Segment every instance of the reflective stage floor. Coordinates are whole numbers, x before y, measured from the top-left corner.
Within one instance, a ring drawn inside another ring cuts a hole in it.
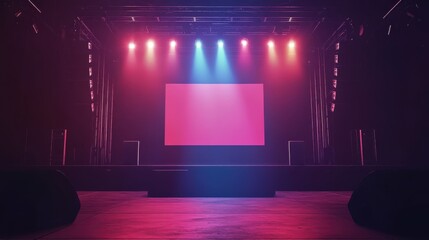
[[[347,191],[279,191],[274,198],[153,198],[147,197],[147,192],[141,191],[78,191],[81,202],[81,209],[75,222],[71,225],[61,228],[32,234],[25,236],[17,236],[13,239],[398,239],[396,237],[361,227],[355,224],[348,212],[347,205],[351,192]]]

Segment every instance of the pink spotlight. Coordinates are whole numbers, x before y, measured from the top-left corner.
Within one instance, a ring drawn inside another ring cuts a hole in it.
[[[130,42],[128,45],[129,50],[134,50],[136,48],[136,44],[134,42]]]
[[[154,40],[151,39],[147,41],[147,46],[149,49],[153,49],[155,47],[155,43]]]
[[[273,48],[274,46],[274,41],[270,40],[270,42],[269,40],[267,44],[269,48]]]
[[[248,40],[244,38],[244,39],[241,40],[241,43],[242,47],[247,47],[248,43]]]
[[[289,49],[295,49],[296,45],[296,44],[294,40],[290,40],[288,44]]]
[[[174,40],[171,40],[170,43],[170,48],[175,48],[177,44],[178,43]]]

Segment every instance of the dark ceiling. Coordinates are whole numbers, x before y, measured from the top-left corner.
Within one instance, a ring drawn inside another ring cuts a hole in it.
[[[80,6],[78,11],[79,19],[102,41],[112,35],[134,33],[160,35],[164,34],[173,35],[262,35],[276,34],[280,35],[299,34],[312,34],[325,21],[339,21],[344,20],[344,14],[336,11],[346,6],[343,1],[302,1],[290,0],[288,1],[100,1],[87,3]]]
[[[61,32],[65,25],[70,29],[78,27],[78,31],[95,43],[103,45],[128,34],[171,35],[292,35],[310,36],[318,42],[326,41],[333,32],[346,21],[353,27],[358,28],[362,24],[367,28],[376,26],[400,14],[406,17],[414,16],[407,11],[411,8],[418,8],[418,0],[380,0],[376,1],[364,0],[240,0],[231,1],[221,0],[214,1],[192,0],[185,1],[173,0],[54,0],[22,0],[14,1],[10,0],[5,5],[9,6],[14,14],[20,11],[29,12],[33,15],[32,21],[43,21],[45,26],[54,31]],[[42,11],[39,13],[36,7]]]

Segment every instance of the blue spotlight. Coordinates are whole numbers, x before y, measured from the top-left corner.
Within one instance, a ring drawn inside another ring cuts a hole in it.
[[[204,49],[202,47],[202,43],[199,39],[195,41],[195,47],[196,45],[194,59],[192,66],[192,70],[191,81],[193,83],[197,83],[210,82],[212,75],[210,72],[204,53]]]
[[[196,48],[201,48],[202,47],[202,43],[201,40],[196,40],[195,44]]]
[[[234,83],[235,79],[230,67],[228,60],[228,58],[225,52],[224,45],[224,41],[220,40],[216,43],[218,43],[218,47],[217,51],[215,67],[215,73],[214,75],[216,82],[221,83]]]
[[[223,48],[224,44],[223,40],[218,40],[218,42],[217,43],[219,48]]]

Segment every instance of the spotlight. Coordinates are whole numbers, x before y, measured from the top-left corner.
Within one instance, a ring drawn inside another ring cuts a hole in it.
[[[155,47],[155,43],[153,39],[152,41],[151,39],[147,41],[147,46],[149,49],[153,49]]]
[[[340,48],[340,44],[338,41],[335,45],[335,49],[337,52]]]
[[[335,111],[335,107],[336,107],[335,103],[331,103],[330,107],[330,111],[333,112]]]
[[[288,44],[288,48],[290,49],[294,49],[296,45],[295,41],[291,40],[290,40]]]
[[[337,79],[333,79],[332,82],[332,86],[335,90],[337,87]]]
[[[134,50],[136,48],[136,44],[134,42],[130,42],[128,45],[129,50]],[[90,48],[91,45],[88,44],[88,48]]]
[[[195,44],[196,48],[201,48],[202,47],[202,43],[201,40],[196,40]]]
[[[219,41],[217,43],[219,48],[223,48],[224,44],[225,43],[221,40],[217,40]]]
[[[274,46],[274,41],[270,40],[270,42],[269,40],[267,44],[269,48],[273,48]]]
[[[242,47],[247,47],[248,43],[248,40],[244,38],[241,40],[241,43]]]
[[[331,97],[332,101],[335,101],[336,99],[337,93],[334,89],[332,92],[331,90]]]
[[[174,40],[171,40],[170,43],[170,48],[175,48],[177,44],[178,43]]]

